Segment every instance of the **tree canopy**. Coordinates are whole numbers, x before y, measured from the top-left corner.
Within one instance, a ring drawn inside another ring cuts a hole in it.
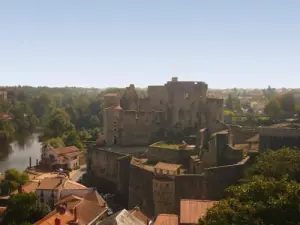
[[[19,194],[13,195],[8,201],[7,208],[4,213],[3,225],[4,224],[11,224],[34,223],[41,219],[48,214],[51,210],[46,204],[42,203],[39,201],[37,196],[33,193],[21,193]]]

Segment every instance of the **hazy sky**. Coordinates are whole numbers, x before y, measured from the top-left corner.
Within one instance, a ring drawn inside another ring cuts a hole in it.
[[[181,80],[205,81],[212,88],[241,87],[265,87],[269,84],[273,87],[300,87],[300,0],[171,0],[85,0],[0,0],[0,85],[32,85],[102,87],[117,86],[122,87],[132,83],[145,88],[149,84],[163,84],[173,76],[177,76]]]

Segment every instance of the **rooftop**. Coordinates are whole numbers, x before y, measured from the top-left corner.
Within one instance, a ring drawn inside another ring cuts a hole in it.
[[[51,190],[54,189],[87,189],[87,187],[81,184],[74,181],[70,180],[66,177],[56,176],[58,177],[47,177],[40,181],[39,181],[37,186],[35,189]],[[30,185],[33,187],[36,185],[32,184]],[[26,189],[26,183],[25,186],[25,191]]]
[[[135,217],[141,221],[146,225],[149,223],[150,219],[150,218],[145,215],[139,208],[140,207],[135,207],[134,209],[130,210],[129,209],[129,213],[130,213]]]
[[[166,170],[171,171],[176,171],[182,166],[179,164],[171,164],[169,163],[159,162],[153,167],[156,169]]]
[[[45,217],[36,223],[34,225],[55,225],[55,220],[59,219],[62,224],[70,224],[70,222],[74,222],[75,214],[76,214],[79,225],[88,224],[107,210],[106,203],[97,192],[95,191],[88,193],[84,197],[79,197],[74,195],[70,195],[58,201],[56,205],[58,207],[66,204],[65,213],[58,213],[57,210],[54,210]]]
[[[70,146],[66,147],[63,147],[54,149],[50,149],[50,151],[51,151],[58,155],[66,155],[72,153],[79,152],[80,150],[75,146]]]
[[[122,210],[103,220],[97,223],[97,225],[113,225],[111,224],[118,225],[139,225],[145,225],[144,223],[125,209]]]
[[[159,214],[156,219],[154,223],[154,225],[176,225],[180,224],[178,222],[178,216],[174,214]]]
[[[217,201],[201,200],[184,200],[184,199],[180,201],[180,223],[185,224],[197,224],[199,219],[206,215],[208,209],[212,207],[213,205],[217,203]]]

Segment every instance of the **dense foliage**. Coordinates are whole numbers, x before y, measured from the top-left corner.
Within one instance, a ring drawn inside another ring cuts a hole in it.
[[[45,204],[39,202],[38,197],[33,193],[21,193],[19,194],[13,195],[9,200],[8,202],[6,211],[4,213],[4,218],[2,224],[32,224],[43,218],[45,216],[51,211],[49,207]]]
[[[20,172],[14,169],[9,169],[5,172],[4,177],[5,178],[1,181],[0,186],[1,195],[7,195],[16,190],[19,186],[25,184],[27,181],[28,183],[29,178],[27,174],[23,172]]]
[[[259,156],[255,164],[247,171],[246,176],[245,183],[241,185],[228,188],[228,198],[222,200],[208,211],[207,216],[198,222],[202,225],[240,225],[238,224],[253,225],[295,225],[300,223],[300,192],[299,173],[300,165],[299,167],[300,154],[299,150],[285,148],[278,151],[268,151]]]

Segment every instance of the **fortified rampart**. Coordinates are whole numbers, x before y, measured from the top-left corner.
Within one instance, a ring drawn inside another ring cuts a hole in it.
[[[205,169],[204,175],[205,179],[204,184],[205,182],[204,188],[205,186],[204,198],[207,199],[214,200],[218,200],[226,196],[224,190],[228,187],[232,185],[238,184],[239,180],[243,177],[245,168],[250,165],[249,157],[247,157],[240,162],[236,164],[232,165],[223,166],[208,168]]]

